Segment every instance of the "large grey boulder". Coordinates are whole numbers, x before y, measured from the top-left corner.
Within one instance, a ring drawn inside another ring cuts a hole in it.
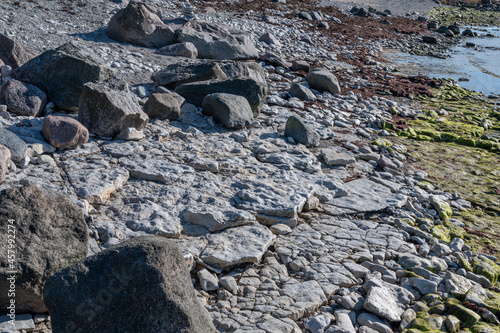
[[[18,163],[26,156],[26,152],[28,147],[26,143],[15,134],[4,128],[0,128],[0,144],[8,148],[11,154],[11,158],[13,162]]]
[[[307,76],[306,79],[310,86],[312,88],[322,92],[327,91],[333,94],[340,94],[340,87],[337,79],[334,74],[333,74],[328,70],[324,68],[316,68],[311,70]]]
[[[0,33],[0,60],[2,60],[4,64],[10,66],[14,69],[19,67],[34,57],[35,57],[35,54],[18,43],[4,35]]]
[[[0,233],[0,241],[4,244],[8,244],[8,230],[15,230],[16,237],[15,241],[16,259],[11,267],[6,255],[0,258],[0,290],[9,290],[9,285],[7,279],[10,275],[9,271],[17,272],[15,281],[16,289],[16,309],[19,313],[28,312],[47,312],[42,297],[42,289],[47,279],[58,271],[85,257],[87,253],[88,229],[81,209],[64,195],[40,189],[33,185],[23,186],[24,187],[6,189],[0,192],[0,226],[5,232]],[[7,293],[0,293],[0,311],[4,311],[6,305],[10,302]]]
[[[175,30],[163,23],[160,11],[155,9],[150,5],[144,2],[138,1],[131,1],[126,8],[120,9],[111,19],[106,30],[106,34],[111,38],[120,42],[126,42],[142,46],[159,48],[174,43]]]
[[[78,111],[78,120],[88,129],[90,133],[105,137],[112,137],[118,134],[125,128],[132,127],[139,130],[145,127],[148,121],[148,115],[143,112],[137,101],[130,92],[127,85],[123,82],[110,84],[102,83],[86,83],[81,95]]]
[[[201,106],[204,98],[207,95],[215,93],[224,93],[237,95],[245,97],[248,101],[252,110],[254,118],[259,115],[266,98],[268,90],[267,84],[260,82],[248,77],[239,77],[237,78],[231,78],[223,80],[218,80],[195,82],[180,85],[174,90],[179,94],[185,98],[189,102],[198,106]]]
[[[213,117],[215,121],[227,128],[236,129],[251,125],[254,120],[252,110],[246,98],[245,97],[231,94],[221,93],[216,93],[205,96],[202,103],[203,112],[208,115]]]
[[[314,94],[310,89],[302,85],[295,83],[291,86],[289,92],[292,97],[296,97],[302,100],[307,101],[314,101],[316,98]]]
[[[23,116],[39,116],[43,111],[47,102],[47,97],[45,93],[35,86],[13,79],[4,84],[1,89],[1,96],[7,106],[9,111],[15,114]]]
[[[166,119],[171,120],[175,120],[180,117],[181,111],[181,107],[179,102],[175,96],[171,93],[154,93],[149,95],[148,99],[144,106],[144,111],[150,118],[155,119],[165,120]]]
[[[226,27],[222,25],[195,20],[188,22],[176,32],[176,38],[177,42],[189,42],[195,45],[198,51],[198,57],[207,59],[234,60],[255,59],[258,55],[257,49],[251,39],[249,34],[243,31]]]
[[[161,237],[136,237],[85,259],[53,275],[47,282],[44,289],[44,298],[51,315],[53,333],[72,332],[117,333],[186,332],[184,333],[216,332],[208,312],[197,300],[186,262],[178,246],[173,242]]]
[[[310,126],[306,124],[300,119],[294,116],[290,116],[287,120],[285,128],[285,133],[283,134],[287,137],[291,137],[298,143],[304,144],[307,147],[313,147],[318,145],[320,137],[318,133],[313,130]]]
[[[56,49],[47,51],[32,59],[22,66],[16,72],[16,76],[19,80],[36,86],[44,91],[48,95],[48,100],[54,102],[59,108],[72,111],[77,111],[79,100],[84,84],[88,82],[102,82],[107,81],[113,77],[113,71],[108,67],[82,44],[73,41],[63,45]]]
[[[175,89],[179,85],[192,82],[225,79],[228,77],[221,69],[217,63],[198,63],[194,64],[180,63],[176,63],[166,67],[160,71],[153,74],[152,79],[156,86],[164,86],[171,89]]]

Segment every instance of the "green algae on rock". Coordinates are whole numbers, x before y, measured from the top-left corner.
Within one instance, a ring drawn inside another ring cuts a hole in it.
[[[500,13],[491,11],[483,11],[471,8],[464,8],[463,10],[457,7],[436,7],[428,12],[428,16],[429,20],[433,20],[440,21],[441,25],[463,25],[486,26],[496,26],[500,25]]]

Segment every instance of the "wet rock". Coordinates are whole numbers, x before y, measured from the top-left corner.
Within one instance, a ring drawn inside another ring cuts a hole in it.
[[[27,62],[35,56],[35,54],[18,43],[4,35],[0,33],[0,59],[4,64],[9,66],[15,69],[21,66]]]
[[[229,229],[220,233],[207,235],[208,242],[207,246],[200,255],[201,259],[208,264],[217,267],[227,267],[237,265],[243,263],[258,263],[268,248],[273,242],[276,236],[271,233],[267,227],[260,225],[252,225]]]
[[[154,93],[149,95],[148,99],[144,107],[144,112],[152,119],[158,119],[163,120],[167,119],[172,121],[178,119],[181,113],[181,109],[180,104],[176,97],[170,93]]]
[[[257,58],[258,54],[257,50],[250,37],[246,32],[239,30],[229,28],[219,24],[211,23],[195,20],[188,22],[176,32],[176,42],[189,42],[195,45],[198,51],[198,58],[226,60],[236,60],[253,59]]]
[[[111,38],[120,42],[126,42],[142,46],[159,48],[174,43],[175,30],[163,23],[160,11],[155,9],[154,7],[143,2],[135,1],[130,1],[126,8],[120,9],[111,19],[107,27],[106,34]]]
[[[197,299],[191,281],[187,265],[178,246],[172,242],[162,237],[136,237],[85,259],[59,272],[50,278],[44,289],[44,298],[51,315],[53,332],[79,331],[86,332],[110,332],[114,331],[155,332],[173,331],[178,332],[215,332],[210,316]],[[106,316],[101,315],[102,311],[106,311]]]
[[[287,119],[284,136],[287,137],[292,137],[295,141],[295,142],[303,144],[307,147],[313,147],[318,145],[320,140],[319,134],[314,131],[311,127],[306,124],[300,119],[295,116],[292,116]]]
[[[340,87],[337,78],[328,70],[324,68],[315,68],[309,72],[306,78],[311,88],[315,89],[319,91],[327,91],[333,94],[340,94]]]
[[[237,95],[245,97],[248,101],[252,110],[254,118],[259,115],[266,98],[268,89],[267,85],[250,78],[241,77],[239,78],[231,78],[223,80],[219,80],[195,82],[180,85],[174,90],[179,94],[185,98],[189,102],[198,106],[202,105],[203,100],[207,95],[215,93],[223,93]]]
[[[88,142],[89,136],[88,130],[78,121],[70,117],[56,116],[50,115],[45,118],[43,125],[43,134],[47,141],[53,146],[62,149],[82,145]]]
[[[213,117],[216,122],[227,128],[236,129],[251,125],[253,122],[253,113],[248,101],[245,97],[241,96],[223,93],[215,93],[205,96],[202,103],[203,112],[208,115]]]
[[[126,128],[133,127],[139,130],[145,127],[148,121],[148,116],[142,110],[137,102],[129,91],[126,85],[117,85],[101,83],[86,83],[82,92],[78,112],[78,119],[91,133],[105,137],[112,137],[116,135]]]
[[[0,128],[0,144],[8,148],[10,152],[12,161],[18,163],[25,157],[28,147],[26,143],[15,134],[3,128]]]
[[[156,53],[169,56],[177,56],[184,57],[192,59],[196,59],[198,56],[198,51],[195,46],[195,45],[189,42],[181,43],[169,45],[162,47],[156,51]]]
[[[19,80],[36,86],[46,93],[49,101],[54,102],[59,108],[72,111],[76,111],[79,106],[80,97],[85,83],[90,82],[102,82],[110,80],[113,75],[112,70],[105,66],[103,62],[83,44],[72,41],[59,47],[56,49],[47,51],[27,62],[17,70],[16,76]]]
[[[85,257],[87,253],[88,229],[81,209],[63,194],[43,190],[33,185],[23,186],[24,187],[6,189],[0,192],[0,225],[6,232],[0,234],[0,238],[3,244],[7,244],[7,230],[15,230],[17,258],[29,258],[29,260],[17,260],[12,270],[18,272],[15,280],[16,288],[16,311],[42,313],[48,311],[43,302],[42,289],[48,278],[61,269]],[[3,270],[1,274],[0,287],[4,290],[9,290],[7,270]],[[10,302],[6,292],[0,296],[2,308]],[[0,264],[3,267],[9,267],[6,255]]]
[[[4,179],[8,169],[11,157],[11,155],[10,150],[6,147],[0,144],[0,184],[2,183]]]
[[[18,81],[14,79],[11,79],[1,87],[1,96],[7,106],[9,111],[15,114],[23,116],[31,116],[35,117],[40,115],[43,111],[47,102],[47,97],[45,93],[35,86]]]

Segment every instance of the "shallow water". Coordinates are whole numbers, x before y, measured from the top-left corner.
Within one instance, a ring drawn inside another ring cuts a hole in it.
[[[488,94],[500,94],[500,27],[472,29],[480,35],[479,37],[468,38],[455,47],[450,53],[451,57],[446,59],[441,59],[423,56],[416,56],[405,53],[392,53],[386,54],[386,58],[401,65],[397,65],[404,75],[425,75],[430,77],[443,78],[452,78],[457,81],[463,77],[470,81],[463,81],[459,82],[460,86],[471,90],[478,91]],[[466,47],[465,42],[473,42],[477,47]],[[488,33],[496,37],[485,37]]]

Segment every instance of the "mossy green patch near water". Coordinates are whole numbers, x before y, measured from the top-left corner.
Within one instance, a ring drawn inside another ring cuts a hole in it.
[[[442,25],[448,25],[457,24],[463,26],[463,25],[486,26],[496,26],[500,25],[500,12],[483,11],[472,8],[467,8],[463,10],[457,7],[437,7],[428,12],[428,16],[429,20],[440,21]]]

